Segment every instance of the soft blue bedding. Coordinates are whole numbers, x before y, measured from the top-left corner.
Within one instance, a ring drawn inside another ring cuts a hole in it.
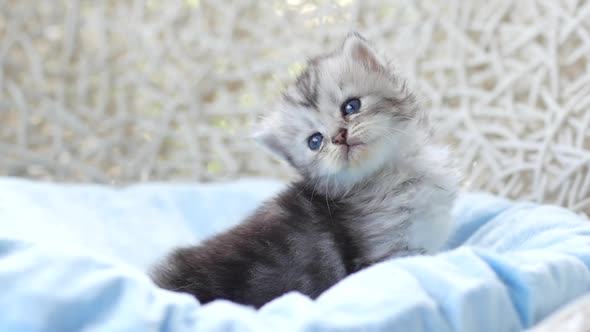
[[[192,297],[157,289],[144,274],[145,269],[173,246],[200,240],[236,223],[262,200],[280,189],[282,185],[271,181],[247,180],[234,183],[207,185],[145,185],[116,190],[95,186],[70,186],[42,184],[13,179],[0,179],[0,331],[358,331],[517,331],[532,325],[559,307],[590,290],[590,223],[569,211],[555,207],[512,202],[484,194],[468,193],[459,198],[454,211],[456,226],[445,252],[436,256],[403,258],[382,263],[350,276],[314,301],[293,292],[272,302],[258,311],[222,300],[201,307]]]

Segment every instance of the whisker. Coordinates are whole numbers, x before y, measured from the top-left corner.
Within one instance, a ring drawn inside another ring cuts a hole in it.
[[[396,131],[402,133],[406,135],[409,135],[409,133],[400,129],[394,127],[386,126],[381,126],[383,125],[379,126],[378,128],[383,129],[388,129]]]
[[[393,136],[388,135],[384,135],[380,137],[384,138],[390,142],[394,144],[396,144],[400,142],[393,137]]]
[[[376,121],[371,121],[362,123],[362,128],[360,129],[365,129],[370,126],[376,125],[380,128],[390,129],[402,132],[406,134],[408,133],[404,132],[397,128],[390,126],[385,126],[382,121],[380,121],[374,120]],[[354,127],[355,129],[359,127],[360,125],[360,124]],[[351,130],[352,132],[352,127]]]
[[[310,200],[312,203],[316,192],[316,187],[319,182],[319,178],[317,178],[315,182],[314,186],[312,190],[312,194]]]
[[[395,115],[394,118],[399,119],[413,120],[416,118],[414,117],[407,116],[401,115]]]
[[[309,184],[310,183],[306,183],[304,187],[299,191],[295,197],[296,198],[298,198],[303,191],[304,191],[308,188]]]
[[[197,284],[195,283],[191,283],[187,284],[173,288],[168,289],[171,291],[178,291],[183,290],[185,289],[193,286]]]

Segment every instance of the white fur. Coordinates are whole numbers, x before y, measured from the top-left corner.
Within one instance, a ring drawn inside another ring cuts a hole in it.
[[[373,261],[379,261],[389,257],[415,253],[434,253],[442,246],[448,237],[451,223],[451,210],[457,189],[458,177],[448,163],[446,150],[436,146],[414,146],[411,155],[389,164],[357,190],[353,190],[346,198],[347,204],[362,205],[358,223],[352,225],[364,239],[363,243],[366,257]],[[401,194],[396,191],[400,184],[407,180],[422,177],[419,182],[410,186]]]

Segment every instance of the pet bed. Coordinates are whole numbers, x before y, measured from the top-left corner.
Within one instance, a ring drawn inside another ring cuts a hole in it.
[[[480,193],[465,193],[458,199],[454,211],[455,222],[453,234],[443,252],[435,256],[402,258],[378,264],[348,277],[314,301],[296,293],[289,293],[258,310],[224,301],[218,301],[202,306],[190,296],[157,289],[145,274],[146,269],[174,246],[199,241],[236,223],[260,202],[280,189],[282,184],[270,181],[250,180],[218,184],[150,184],[117,189],[98,186],[46,184],[6,178],[0,181],[0,331],[265,331],[517,331],[531,327],[565,304],[590,291],[590,222],[563,208],[511,201]]]

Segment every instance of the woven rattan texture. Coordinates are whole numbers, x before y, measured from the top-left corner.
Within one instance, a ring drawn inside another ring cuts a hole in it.
[[[289,171],[259,148],[248,138],[252,121],[268,107],[284,85],[303,68],[305,57],[336,47],[349,30],[358,30],[391,57],[419,92],[439,127],[439,136],[452,144],[465,175],[465,189],[490,191],[511,197],[556,203],[590,214],[590,2],[573,0],[465,1],[323,1],[113,0],[0,0],[0,174],[58,181],[111,183],[118,184],[150,180],[221,180],[247,176],[289,177]]]

